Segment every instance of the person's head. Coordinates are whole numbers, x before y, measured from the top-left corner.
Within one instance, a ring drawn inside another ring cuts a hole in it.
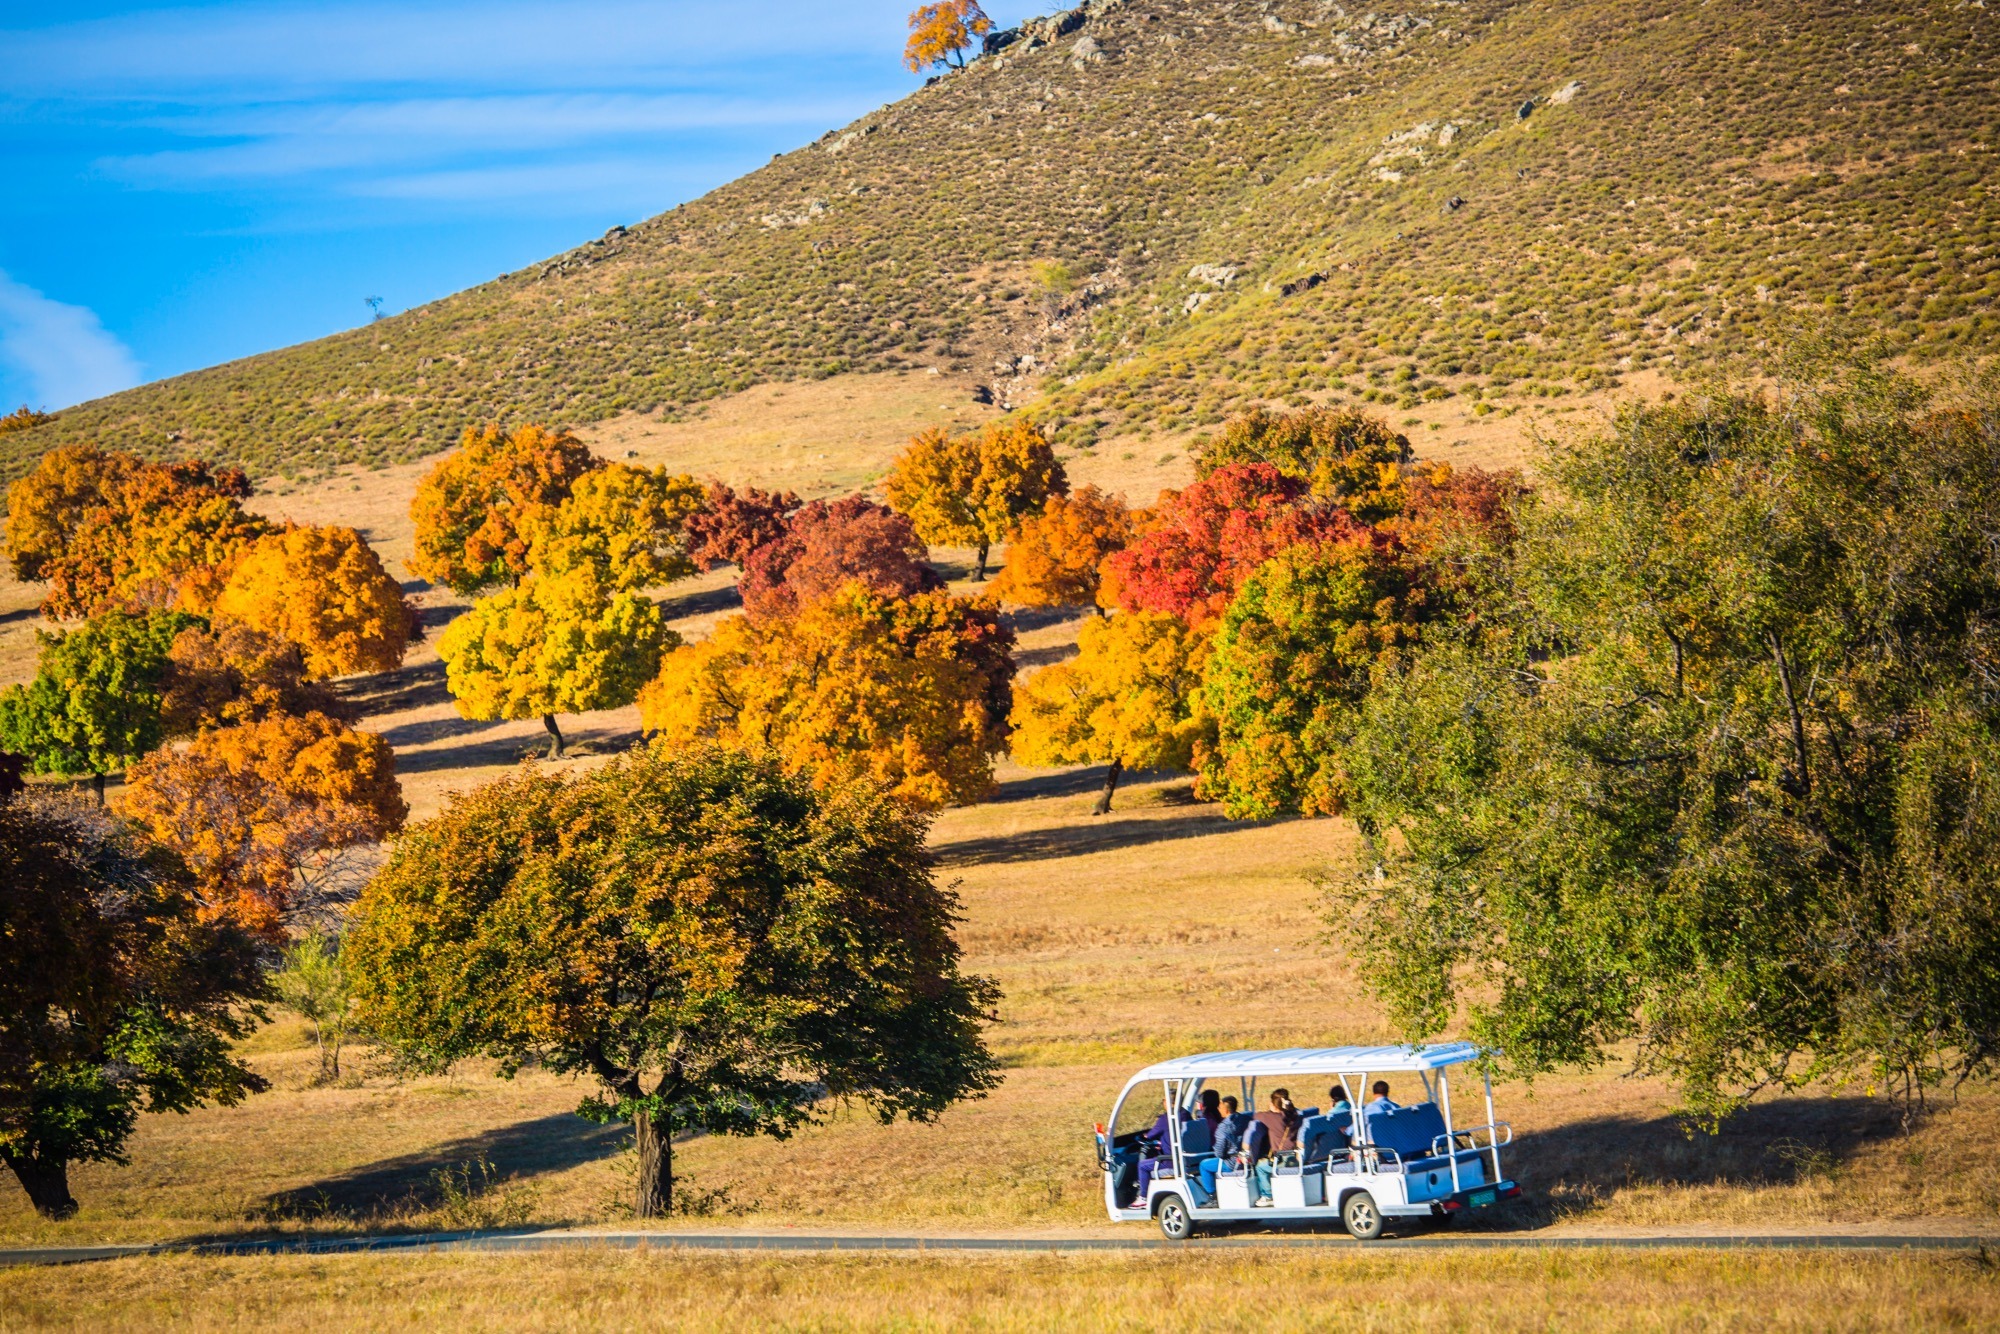
[[[1285,1090],[1280,1089],[1271,1091],[1269,1097],[1269,1105],[1273,1111],[1283,1111],[1287,1100]]]
[[[1293,1105],[1287,1088],[1280,1088],[1274,1091],[1274,1098],[1278,1100],[1279,1105],[1285,1108],[1289,1108]]]
[[[1218,1091],[1208,1088],[1201,1093],[1200,1100],[1201,1106],[1205,1114],[1216,1114],[1219,1106],[1220,1096]]]
[[[1238,1099],[1232,1096],[1225,1096],[1220,1099],[1222,1111],[1225,1116],[1233,1116],[1237,1114],[1240,1106]]]
[[[1390,1086],[1386,1081],[1378,1080],[1371,1087],[1371,1092],[1375,1097],[1388,1098],[1390,1091]]]
[[[1343,1089],[1339,1085],[1329,1089],[1330,1106],[1338,1107],[1348,1105],[1348,1099]]]

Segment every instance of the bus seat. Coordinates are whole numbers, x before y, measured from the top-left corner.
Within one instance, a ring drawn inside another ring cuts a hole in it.
[[[1387,1110],[1371,1108],[1366,1111],[1366,1125],[1370,1142],[1379,1148],[1393,1151],[1399,1160],[1429,1156],[1436,1138],[1446,1133],[1442,1114],[1434,1103],[1423,1103]]]
[[[1348,1120],[1346,1116],[1316,1115],[1306,1118],[1300,1125],[1298,1137],[1302,1152],[1302,1161],[1308,1164],[1326,1161],[1335,1152],[1349,1147]]]
[[[1213,1134],[1205,1119],[1197,1117],[1181,1126],[1181,1150],[1185,1156],[1205,1156],[1213,1152]]]

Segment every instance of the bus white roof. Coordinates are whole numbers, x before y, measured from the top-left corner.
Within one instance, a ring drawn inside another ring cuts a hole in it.
[[[1158,1062],[1134,1074],[1130,1083],[1167,1078],[1199,1078],[1208,1079],[1273,1075],[1321,1075],[1412,1072],[1465,1063],[1478,1059],[1484,1052],[1476,1044],[1462,1042],[1409,1046],[1359,1046],[1270,1050],[1244,1050],[1193,1055]]]

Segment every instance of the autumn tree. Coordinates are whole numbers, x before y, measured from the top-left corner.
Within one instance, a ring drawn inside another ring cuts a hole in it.
[[[904,54],[904,63],[912,73],[943,65],[964,68],[962,52],[992,28],[991,22],[975,0],[938,0],[912,11],[908,21],[910,32]]]
[[[1199,785],[1202,796],[1220,801],[1231,818],[1267,818],[1286,813],[1321,815],[1343,812],[1351,793],[1346,751],[1376,667],[1416,642],[1428,610],[1426,590],[1413,579],[1395,542],[1365,538],[1289,548],[1261,566],[1243,585],[1221,620],[1204,674],[1203,708],[1216,721],[1213,754],[1204,757]]]
[[[672,1141],[679,1131],[783,1137],[856,1100],[882,1120],[930,1121],[955,1102],[998,1087],[999,1072],[980,1035],[999,996],[990,982],[960,972],[954,895],[936,884],[925,842],[928,821],[869,783],[816,787],[764,758],[710,745],[683,749],[660,743],[568,780],[522,771],[455,799],[443,814],[408,830],[360,900],[344,950],[368,1030],[426,1062],[488,1055],[510,1074],[531,1057],[550,1070],[593,1077],[603,1090],[580,1107],[584,1116],[632,1123],[637,1152],[636,1216],[660,1218],[673,1210]]]
[[[1151,610],[1181,616],[1196,630],[1213,629],[1243,581],[1267,559],[1292,545],[1349,538],[1364,530],[1345,510],[1306,501],[1304,482],[1284,476],[1273,465],[1257,463],[1222,466],[1182,492],[1164,491],[1143,530],[1127,548],[1108,557],[1103,566],[1106,587],[1116,604],[1128,610]]]
[[[307,930],[285,948],[278,969],[270,976],[276,999],[310,1024],[319,1060],[318,1084],[340,1078],[339,1058],[351,1023],[353,1004],[353,982],[341,958],[339,938],[325,931]]]
[[[785,536],[792,515],[804,504],[793,492],[768,492],[752,487],[739,492],[719,481],[709,482],[702,507],[686,520],[689,559],[703,571],[730,563],[744,568],[752,551]]]
[[[328,685],[309,676],[303,651],[294,642],[233,621],[214,628],[190,623],[172,640],[161,688],[161,713],[167,736],[185,736],[219,727],[259,721],[281,714],[320,713],[349,720],[350,707]]]
[[[575,436],[530,424],[505,433],[497,424],[466,430],[459,449],[440,460],[419,484],[411,506],[417,552],[408,567],[411,574],[468,595],[501,583],[517,583],[528,574],[529,527],[567,499],[579,478],[603,465]]]
[[[984,579],[991,544],[1002,541],[1021,519],[1040,510],[1050,496],[1068,494],[1066,473],[1045,436],[1034,424],[1019,419],[988,424],[980,432],[951,437],[937,428],[921,432],[906,446],[883,485],[892,507],[910,518],[919,537],[931,544],[975,547],[978,555],[974,579]]]
[[[50,584],[41,610],[54,619],[77,619],[113,610],[138,611],[175,607],[204,614],[235,558],[270,526],[240,507],[251,488],[239,469],[214,469],[199,461],[159,464],[85,447],[69,447],[46,455],[35,471],[10,487],[9,542],[16,570]]]
[[[1404,474],[1401,512],[1379,525],[1399,541],[1413,576],[1431,588],[1435,614],[1451,612],[1455,607],[1475,616],[1484,591],[1504,569],[1517,536],[1516,509],[1527,501],[1530,491],[1518,470],[1489,471],[1475,467],[1456,469],[1445,463],[1429,462],[1416,465]]]
[[[261,538],[241,557],[213,602],[212,615],[217,622],[237,622],[299,645],[309,674],[316,678],[389,671],[399,667],[417,628],[416,614],[372,548],[354,529],[340,526],[292,525]]]
[[[1092,813],[1108,814],[1120,779],[1127,767],[1186,771],[1195,767],[1198,748],[1211,728],[1199,708],[1203,665],[1209,655],[1209,640],[1176,617],[1155,612],[1129,612],[1087,622],[1080,631],[1077,658],[1040,669],[1016,687],[1013,711],[1013,755],[1018,763],[1036,768],[1091,763],[1107,765],[1106,783]]]
[[[143,615],[111,613],[66,632],[39,633],[40,651],[36,678],[0,693],[0,745],[27,758],[37,773],[91,776],[101,797],[104,776],[129,764],[160,744],[165,734],[162,707],[171,645],[182,631],[199,623],[184,613],[156,612]]]
[[[1072,494],[1049,496],[1040,512],[1023,519],[1009,536],[1005,564],[993,583],[993,597],[1025,606],[1090,606],[1098,603],[1103,560],[1132,543],[1136,529],[1135,517],[1119,497],[1108,497],[1091,485]]]
[[[608,591],[592,568],[585,565],[560,575],[535,575],[515,587],[484,597],[448,625],[437,643],[458,712],[465,718],[487,720],[541,718],[550,738],[550,758],[562,756],[564,743],[554,715],[619,707],[631,703],[658,668],[661,654],[679,642],[655,603],[637,593]]]
[[[195,874],[196,890],[211,912],[227,915],[265,936],[275,936],[294,909],[313,906],[320,890],[338,873],[343,850],[375,843],[400,829],[407,814],[389,745],[379,737],[322,714],[276,715],[263,721],[204,732],[183,748],[157,751],[130,767],[123,802],[125,813],[158,842],[179,854]]]
[[[34,410],[24,404],[15,411],[0,417],[0,436],[22,431],[30,430],[55,420],[55,414]]]
[[[0,1154],[44,1219],[63,1220],[77,1211],[67,1172],[76,1162],[127,1162],[126,1148],[141,1112],[184,1112],[206,1103],[236,1104],[266,1083],[233,1055],[232,1046],[260,1023],[266,990],[255,942],[231,921],[203,920],[185,868],[98,808],[61,797],[14,796],[0,804],[0,1037]]]
[[[828,501],[814,501],[802,507],[792,518],[782,536],[753,550],[747,558],[739,585],[747,613],[759,617],[787,614],[852,582],[888,597],[900,598],[941,587],[944,581],[924,563],[929,553],[906,517],[859,495]]]
[[[664,467],[648,470],[617,463],[581,475],[561,504],[540,511],[522,523],[528,543],[527,566],[539,573],[559,576],[581,568],[589,568],[605,588],[622,591],[652,587],[691,575],[697,570],[689,552],[688,520],[702,508],[705,498],[702,488],[690,477],[669,474]]]
[[[1004,749],[1011,692],[1013,635],[990,602],[959,599],[941,591],[889,598],[852,583],[831,596],[803,604],[792,616],[763,619],[736,616],[720,623],[708,639],[671,652],[639,700],[643,726],[675,746],[709,740],[776,753],[786,768],[826,785],[864,780],[881,783],[900,797],[930,807],[976,800],[992,791],[992,758]]]
[[[1314,497],[1344,507],[1365,523],[1375,523],[1401,509],[1401,477],[1414,456],[1409,441],[1377,417],[1351,408],[1313,407],[1291,412],[1259,408],[1225,423],[1223,433],[1198,452],[1196,463],[1198,477],[1234,464],[1264,463],[1275,467],[1286,476],[1305,483]]]

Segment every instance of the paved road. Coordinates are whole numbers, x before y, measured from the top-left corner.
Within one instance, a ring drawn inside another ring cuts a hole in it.
[[[327,1238],[247,1239],[153,1245],[120,1245],[0,1250],[0,1265],[61,1264],[169,1253],[218,1255],[333,1254],[392,1251],[521,1252],[588,1249],[699,1249],[704,1250],[1061,1252],[1236,1248],[1314,1248],[1372,1252],[1447,1249],[1782,1249],[1974,1251],[2000,1247],[1992,1237],[1887,1235],[1649,1236],[1638,1237],[1481,1234],[1433,1235],[1358,1243],[1336,1233],[1209,1237],[1183,1243],[1143,1237],[1097,1238],[846,1236],[718,1233],[710,1234],[641,1232],[527,1233],[463,1232]]]

